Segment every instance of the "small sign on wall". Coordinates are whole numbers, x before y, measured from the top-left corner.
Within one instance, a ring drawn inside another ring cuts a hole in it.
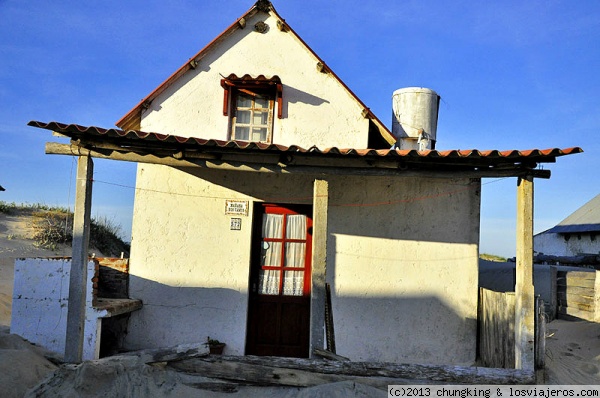
[[[241,230],[242,220],[241,218],[231,218],[230,223],[230,230]]]
[[[230,215],[239,215],[248,216],[248,211],[249,203],[248,201],[230,200],[226,200],[226,205],[225,214]]]

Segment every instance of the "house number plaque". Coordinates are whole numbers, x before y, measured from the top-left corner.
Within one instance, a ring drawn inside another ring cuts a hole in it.
[[[226,200],[226,207],[225,214],[230,215],[240,215],[247,216],[248,214],[248,201],[228,200]]]
[[[230,229],[233,230],[241,230],[242,220],[241,218],[231,218],[230,223]]]

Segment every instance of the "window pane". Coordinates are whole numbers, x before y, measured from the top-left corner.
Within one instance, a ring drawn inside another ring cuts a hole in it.
[[[280,242],[263,242],[263,246],[262,253],[263,253],[262,260],[262,266],[266,266],[281,267],[281,257],[282,251],[281,253],[282,243]]]
[[[250,122],[250,118],[251,112],[250,110],[238,110],[236,115],[237,117],[236,123],[247,124],[251,123]]]
[[[259,286],[258,290],[259,294],[270,295],[275,295],[279,294],[279,289],[280,271],[276,270],[259,270]]]
[[[248,127],[244,127],[236,126],[235,129],[235,135],[234,139],[239,140],[243,140],[248,141],[249,139],[249,134],[250,128]]]
[[[255,108],[268,108],[269,106],[269,102],[268,98],[256,97],[255,100]]]
[[[296,267],[301,268],[305,266],[305,251],[306,243],[291,242],[286,243],[285,264],[286,267]]]
[[[261,141],[263,142],[267,140],[267,129],[266,127],[264,128],[253,128],[252,131],[252,141]]]
[[[287,219],[286,238],[291,239],[306,239],[306,215],[288,215]]]
[[[304,271],[285,271],[283,285],[283,295],[292,296],[301,296],[303,293]]]
[[[263,214],[263,221],[262,236],[266,238],[283,238],[282,228],[283,229],[283,214]]]
[[[239,109],[239,107],[250,108],[252,104],[252,99],[250,96],[243,94],[238,94],[237,99],[237,103],[236,105]]]
[[[253,125],[257,126],[258,125],[266,125],[268,121],[268,112],[255,111],[254,113],[253,120]]]

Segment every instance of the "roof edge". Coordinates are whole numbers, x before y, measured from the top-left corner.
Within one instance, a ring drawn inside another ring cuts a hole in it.
[[[195,67],[193,63],[206,52],[234,31],[240,28],[241,20],[252,16],[259,11],[257,7],[259,1],[221,33],[189,59],[178,69],[165,80],[115,123],[116,126],[124,130],[139,130],[141,127],[141,110],[147,106],[147,104],[159,95],[189,70]]]

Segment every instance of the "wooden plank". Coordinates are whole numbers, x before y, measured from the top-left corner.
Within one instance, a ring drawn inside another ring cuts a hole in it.
[[[165,362],[183,360],[203,356],[209,356],[209,349],[206,343],[193,343],[191,344],[183,344],[170,347],[154,349],[149,349],[137,351],[133,351],[113,356],[112,358],[136,356],[140,358],[142,362],[147,363]]]
[[[582,304],[590,306],[594,306],[596,299],[594,296],[585,295],[581,294],[571,293],[570,288],[567,292],[563,292],[557,293],[557,301],[564,303],[569,306],[570,306],[576,303],[578,304]]]
[[[582,273],[578,272],[574,273],[569,272],[566,276],[566,286],[571,287],[583,287],[594,288],[595,284],[595,272],[590,277],[589,273]],[[563,283],[561,280],[561,286]]]
[[[327,350],[315,349],[313,351],[314,356],[316,356],[332,360],[341,361],[350,361],[350,359],[346,357],[341,356]]]
[[[594,297],[595,295],[595,289],[590,287],[585,287],[569,286],[568,289],[561,289],[556,293],[558,294],[562,293],[563,295],[569,293],[567,294],[572,294],[584,296]]]
[[[353,380],[372,385],[369,381],[381,382],[381,378],[388,383],[410,384],[429,383],[482,384],[534,384],[534,372],[529,370],[499,369],[476,367],[443,366],[412,364],[401,364],[366,362],[323,361],[307,359],[294,359],[290,358],[245,356],[241,357],[223,356],[215,356],[180,361],[169,365],[179,370],[227,380],[233,380],[262,385],[310,386],[344,380]]]
[[[326,293],[325,318],[325,322],[326,342],[327,352],[334,354],[336,353],[335,334],[333,313],[331,295],[331,287],[329,283],[325,283]]]
[[[487,367],[498,368],[514,368],[515,362],[514,322],[515,300],[515,296],[513,292],[502,293],[480,288],[480,311],[479,322],[480,344],[479,355],[483,365]]]
[[[535,341],[535,365],[536,369],[545,369],[545,360],[546,354],[545,350],[546,346],[546,321],[544,305],[544,301],[538,296],[536,299],[536,318]]]
[[[557,310],[558,312],[558,318],[561,319],[573,320],[573,318],[594,321],[594,314],[589,311],[581,310],[577,308],[573,307],[565,307],[559,306]]]
[[[381,165],[374,167],[369,165],[369,161],[365,160],[362,165],[354,167],[347,167],[347,161],[345,157],[340,159],[332,158],[328,159],[328,165],[315,165],[307,163],[302,165],[294,164],[263,164],[258,156],[253,158],[253,162],[244,163],[237,161],[223,161],[200,159],[201,155],[193,156],[156,150],[160,156],[155,153],[150,154],[146,151],[138,153],[123,147],[121,151],[101,148],[90,149],[74,145],[47,142],[45,152],[47,154],[77,156],[88,156],[96,158],[143,163],[161,164],[176,167],[197,167],[240,171],[274,173],[305,174],[380,176],[393,176],[431,178],[478,178],[517,177],[532,172],[536,178],[550,178],[550,170],[523,170],[518,167],[511,169],[489,169],[485,168],[476,170],[454,170],[450,167],[440,170],[442,166],[436,162],[435,166],[439,169],[424,170],[419,168],[421,163],[415,163],[415,169],[399,169],[397,159],[390,159],[390,163],[395,164],[396,168],[385,168]]]
[[[572,305],[567,305],[563,303],[558,303],[559,310],[566,314],[572,311],[576,311],[584,313],[586,313],[589,315],[585,315],[586,319],[592,320],[595,311],[595,307],[583,304],[576,303],[570,304]]]

